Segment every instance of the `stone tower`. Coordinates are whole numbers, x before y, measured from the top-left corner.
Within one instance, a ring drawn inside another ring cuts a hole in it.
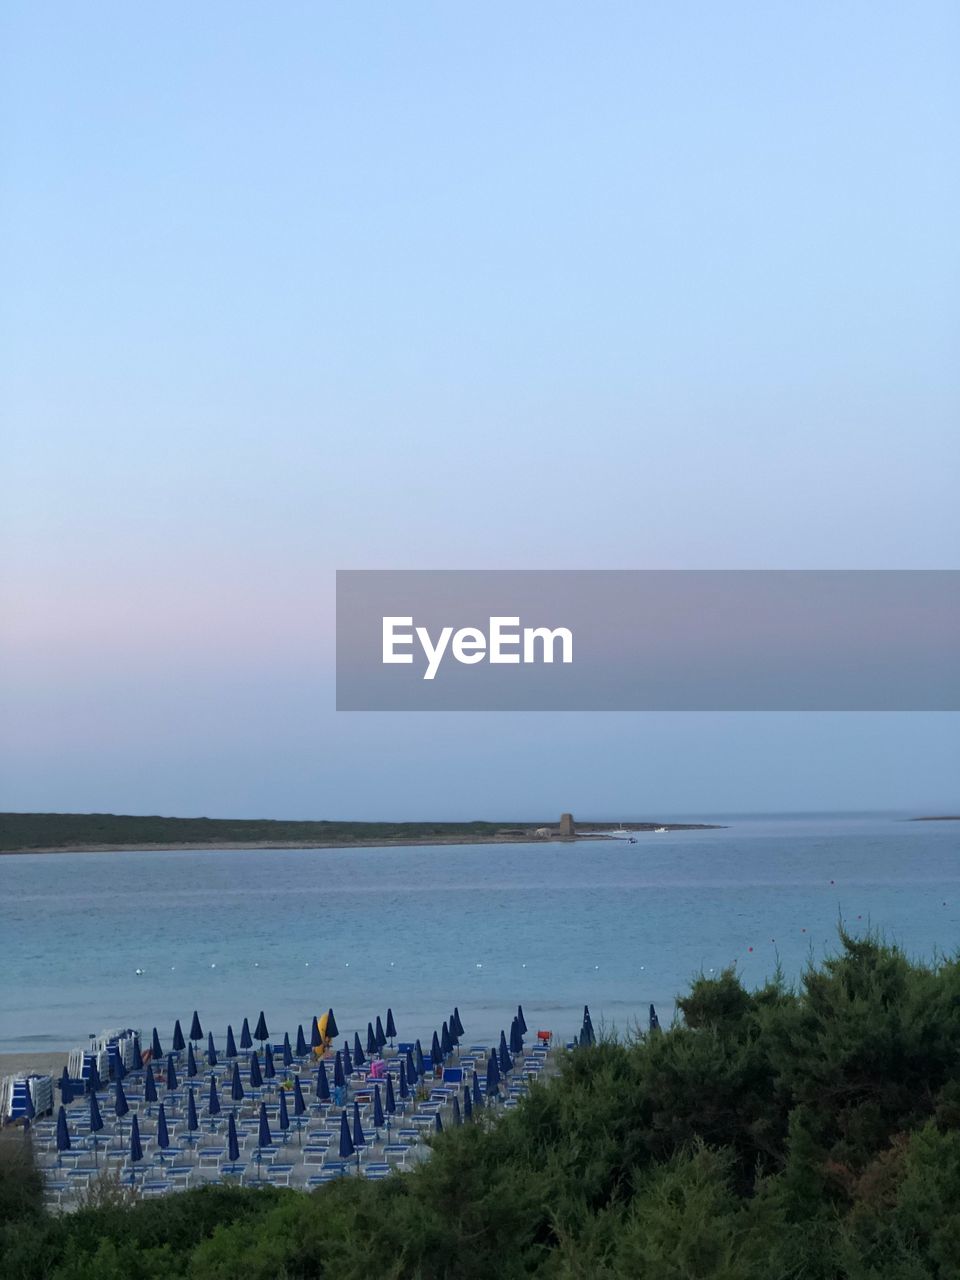
[[[560,837],[568,838],[572,838],[576,836],[575,826],[572,814],[568,813],[563,813],[560,818],[559,831]]]

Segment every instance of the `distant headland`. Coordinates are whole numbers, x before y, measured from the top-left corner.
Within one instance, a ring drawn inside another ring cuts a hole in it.
[[[386,846],[569,841],[587,837],[615,839],[642,832],[714,829],[717,824],[653,822],[574,822],[571,814],[564,814],[558,823],[500,822],[481,820],[465,822],[370,822],[360,821],[179,818],[106,814],[1,813],[0,818],[0,854],[206,849],[356,848]]]

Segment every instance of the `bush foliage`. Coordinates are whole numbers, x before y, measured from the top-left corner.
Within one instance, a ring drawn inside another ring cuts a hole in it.
[[[432,1158],[421,1169],[377,1183],[348,1178],[309,1195],[295,1191],[206,1188],[132,1206],[106,1202],[60,1217],[38,1212],[28,1170],[4,1160],[0,1178],[0,1274],[8,1280],[152,1280],[170,1276],[200,1280],[283,1280],[318,1276],[394,1278],[633,1277],[643,1280],[941,1280],[960,1275],[960,964],[953,959],[930,966],[912,963],[895,947],[842,935],[837,955],[807,972],[795,992],[777,977],[757,992],[746,991],[733,971],[694,982],[674,1028],[624,1043],[608,1040],[565,1056],[560,1073],[499,1122],[475,1124],[438,1136]]]

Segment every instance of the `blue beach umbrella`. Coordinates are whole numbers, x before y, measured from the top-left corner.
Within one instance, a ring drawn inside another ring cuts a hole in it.
[[[359,1033],[355,1033],[353,1058],[356,1066],[360,1067],[364,1065],[366,1060],[360,1040]]]
[[[95,1093],[90,1093],[90,1131],[93,1136],[93,1140],[95,1159],[95,1163],[98,1163],[97,1156],[97,1134],[104,1128],[104,1124],[101,1114],[97,1098]]]
[[[321,1060],[318,1067],[316,1087],[316,1096],[322,1102],[329,1102],[330,1098],[330,1091],[329,1080],[326,1071],[325,1063]]]
[[[273,1145],[272,1138],[268,1122],[265,1103],[261,1102],[260,1107],[258,1131],[258,1143],[256,1151],[256,1156],[258,1168],[258,1179],[259,1181],[263,1149]]]
[[[286,1090],[281,1088],[279,1092],[279,1117],[278,1121],[279,1127],[283,1136],[283,1142],[286,1143],[286,1137],[290,1124],[286,1098]]]
[[[125,1092],[121,1081],[117,1081],[115,1089],[115,1113],[119,1120],[129,1113],[130,1108],[126,1098]]]
[[[235,1059],[238,1055],[232,1025],[228,1025],[226,1039],[226,1049],[225,1054],[228,1059]]]
[[[388,1007],[386,1015],[386,1024],[385,1029],[388,1040],[391,1046],[393,1041],[397,1036],[397,1032],[392,1009]]]
[[[254,1031],[254,1038],[262,1044],[269,1036],[265,1015],[263,1010],[261,1010],[258,1019],[256,1027]]]
[[[265,1046],[264,1057],[264,1077],[269,1080],[273,1080],[276,1076],[276,1071],[272,1049],[269,1043]]]
[[[528,1031],[528,1027],[525,1020],[522,1008],[522,1005],[518,1005],[517,1016],[517,1021],[520,1029],[521,1035],[526,1035]]]
[[[408,1048],[405,1061],[407,1081],[411,1088],[415,1086],[418,1080],[418,1073],[412,1052]]]
[[[143,1068],[143,1056],[139,1034],[135,1034],[133,1038],[133,1048],[132,1053],[133,1065],[132,1069],[135,1073]]]
[[[285,1032],[283,1044],[282,1057],[283,1064],[285,1069],[289,1069],[293,1065],[294,1059],[292,1048],[290,1042],[289,1035]]]
[[[173,1051],[176,1053],[182,1052],[185,1048],[185,1042],[179,1018],[175,1022],[172,1045]]]
[[[392,1077],[388,1074],[386,1078],[385,1093],[385,1107],[388,1115],[394,1115],[397,1109],[393,1086]]]
[[[249,1076],[251,1088],[256,1089],[262,1088],[263,1080],[258,1053],[255,1050],[251,1055],[249,1063]]]
[[[386,1045],[387,1039],[380,1016],[376,1015],[375,1034],[378,1051]]]
[[[162,1153],[168,1149],[170,1145],[170,1141],[164,1105],[162,1102],[159,1108],[157,1126],[157,1133],[156,1137],[157,1145],[161,1152],[160,1161],[163,1162],[163,1157]]]
[[[326,1035],[331,1041],[339,1035],[339,1030],[334,1016],[334,1012],[331,1006],[327,1011]]]
[[[453,1046],[447,1022],[443,1021],[440,1039],[440,1046],[441,1054],[444,1060],[451,1054]]]
[[[441,1042],[436,1032],[434,1030],[431,1043],[431,1056],[434,1069],[441,1063],[443,1055]],[[418,1061],[418,1067],[420,1066]]]
[[[294,1116],[296,1120],[298,1135],[298,1143],[302,1143],[302,1127],[303,1123],[302,1118],[307,1109],[301,1086],[299,1077],[295,1076],[293,1088],[294,1102]]]
[[[345,1039],[343,1050],[343,1064],[344,1074],[348,1077],[353,1074],[354,1067],[348,1043]]]
[[[401,1061],[399,1071],[399,1096],[402,1101],[406,1101],[410,1094],[405,1063]]]
[[[486,1083],[486,1094],[487,1098],[494,1097],[498,1094],[499,1073],[496,1055],[492,1050],[487,1062]]]
[[[379,1140],[379,1130],[384,1127],[385,1122],[383,1109],[380,1092],[379,1084],[375,1085],[373,1105],[373,1122],[377,1138]]]
[[[125,1079],[128,1073],[122,1057],[119,1052],[118,1052],[115,1058],[115,1077],[117,1080],[121,1080]]]
[[[464,1027],[460,1016],[458,1007],[454,1007],[453,1018],[455,1024],[458,1037],[463,1037],[464,1033]]]
[[[344,1068],[341,1056],[340,1051],[336,1052],[334,1067],[334,1083],[335,1087],[341,1088],[345,1087],[345,1081]]]
[[[207,1062],[210,1067],[215,1067],[218,1063],[218,1057],[215,1046],[212,1031],[208,1033]]]
[[[498,1053],[498,1065],[502,1074],[506,1074],[511,1070],[513,1065],[506,1040],[505,1033],[501,1029],[500,1041]]]
[[[65,1107],[61,1104],[59,1108],[56,1129],[56,1147],[58,1154],[58,1166],[62,1165],[62,1154],[71,1149],[71,1141],[67,1121]]]
[[[302,1024],[298,1025],[296,1043],[296,1057],[301,1059],[306,1056],[308,1052],[308,1048],[303,1029]]]
[[[649,1031],[652,1032],[660,1030],[660,1023],[654,1006],[651,1002],[649,1006]]]
[[[129,1153],[129,1159],[132,1165],[143,1159],[143,1153],[139,1130],[138,1118],[134,1115],[131,1126]],[[133,1183],[134,1177],[133,1169],[131,1172],[131,1184]]]
[[[352,1136],[354,1148],[359,1150],[367,1145],[361,1122],[359,1104],[355,1099],[353,1109],[353,1131]]]
[[[164,1056],[159,1037],[157,1028],[155,1026],[152,1031],[151,1054],[153,1060],[159,1060]]]
[[[186,1073],[188,1078],[192,1078],[196,1076],[198,1072],[197,1064],[192,1041],[188,1044],[187,1061],[187,1066]]]
[[[144,1086],[144,1099],[148,1106],[148,1115],[149,1113],[149,1106],[157,1101],[158,1097],[152,1064],[148,1064],[145,1077]]]
[[[234,1061],[231,1087],[231,1096],[233,1101],[238,1102],[242,1101],[244,1097],[244,1090],[242,1084],[238,1062]]]
[[[188,1092],[187,1117],[187,1129],[190,1136],[190,1141],[192,1141],[192,1135],[200,1128],[199,1123],[193,1087]]]
[[[192,1016],[190,1035],[190,1041],[199,1042],[203,1037],[203,1033],[198,1013],[195,1009]]]
[[[349,1159],[354,1153],[354,1146],[350,1135],[350,1131],[345,1109],[341,1115],[340,1137],[339,1144],[339,1155],[342,1160]]]
[[[245,1016],[241,1030],[240,1047],[243,1052],[252,1048],[253,1042],[250,1031],[248,1019]]]
[[[443,1126],[441,1118],[439,1111],[435,1115],[435,1132],[439,1134],[443,1132]]]
[[[311,1026],[311,1038],[310,1043],[311,1049],[319,1048],[322,1044],[322,1037],[319,1028],[318,1019],[314,1015]]]
[[[366,1052],[372,1057],[377,1055],[378,1051],[378,1045],[372,1022],[368,1021],[366,1041]]]
[[[415,1043],[415,1056],[416,1074],[413,1080],[424,1075],[424,1071],[425,1063],[420,1040],[418,1038]]]
[[[472,1120],[473,1112],[473,1104],[469,1087],[464,1086],[463,1091],[463,1119],[468,1122]]]
[[[228,1119],[228,1156],[230,1163],[235,1164],[239,1159],[239,1146],[235,1116],[231,1113]]]
[[[455,1095],[452,1101],[452,1117],[454,1126],[458,1127],[462,1125],[462,1116],[458,1099]]]
[[[483,1097],[479,1080],[478,1074],[475,1069],[472,1074],[472,1094],[474,1107],[479,1108],[483,1108],[484,1104]]]
[[[211,1074],[207,1109],[208,1114],[211,1118],[211,1132],[215,1126],[215,1122],[214,1118],[221,1114],[221,1106],[215,1077]]]
[[[87,1087],[89,1091],[96,1092],[101,1088],[102,1084],[95,1056],[91,1058],[89,1072],[87,1078]]]
[[[167,1058],[166,1085],[168,1092],[177,1089],[179,1083],[174,1060],[172,1052]]]
[[[523,1053],[522,1035],[520,1031],[518,1020],[514,1017],[511,1027],[509,1046],[511,1054],[519,1055]]]
[[[459,1043],[459,1035],[453,1015],[452,1014],[447,1023],[449,1039],[453,1048],[457,1047]]]

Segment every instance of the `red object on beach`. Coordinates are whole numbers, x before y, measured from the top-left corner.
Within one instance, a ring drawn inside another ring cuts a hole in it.
[[[552,1032],[548,1030],[538,1030],[537,1035],[538,1042],[549,1043],[552,1038]]]

